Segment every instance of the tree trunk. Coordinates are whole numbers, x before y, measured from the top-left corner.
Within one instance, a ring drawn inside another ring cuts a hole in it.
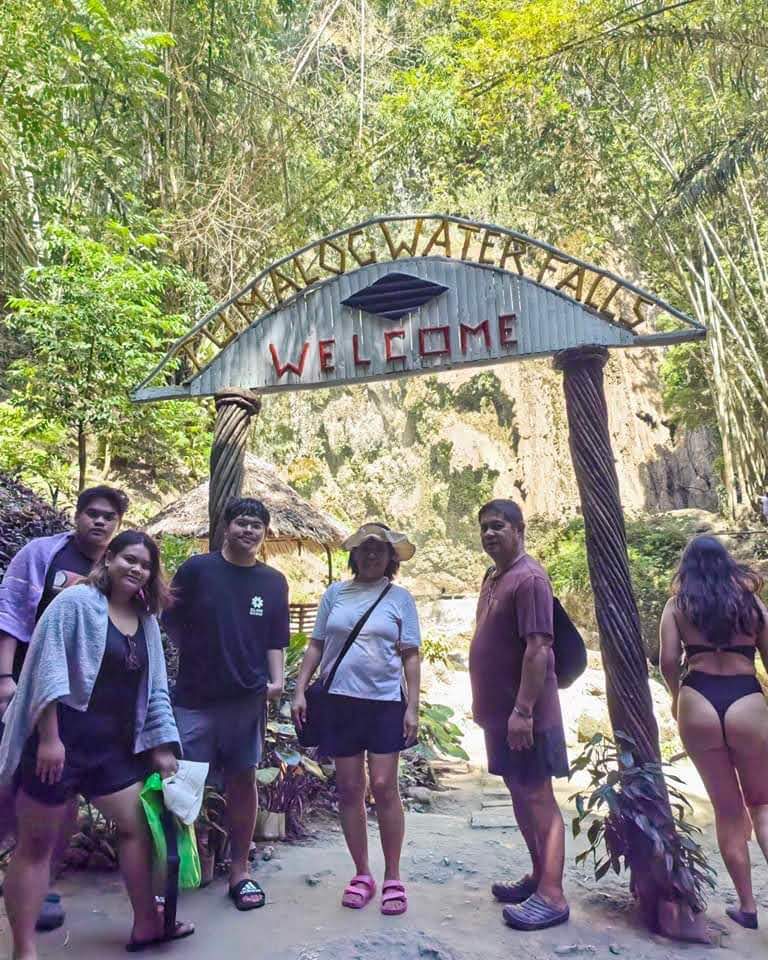
[[[609,355],[604,347],[583,347],[557,353],[555,367],[562,370],[567,411],[570,447],[584,518],[588,563],[605,674],[608,709],[615,737],[620,740],[623,735],[631,739],[630,749],[638,763],[660,761],[658,730],[654,716],[639,616],[631,582],[624,520],[609,429],[602,371]],[[668,892],[658,887],[650,869],[637,867],[654,855],[642,836],[636,837],[637,850],[630,851],[633,863],[632,884],[648,923],[655,928],[665,924],[667,935],[680,936],[689,932],[691,924],[702,925],[679,902],[672,902],[675,928],[671,930],[659,906],[666,900],[669,905]],[[661,800],[659,814],[665,829],[674,831],[673,818],[664,784],[660,777]]]
[[[86,481],[87,463],[87,436],[84,423],[79,421],[77,430],[78,448],[78,493],[84,489]]]
[[[228,389],[217,393],[215,398],[216,416],[210,463],[209,504],[209,544],[211,550],[219,550],[222,544],[224,531],[223,516],[227,501],[241,494],[244,468],[244,460],[251,417],[259,412],[261,404],[259,397],[249,390]]]

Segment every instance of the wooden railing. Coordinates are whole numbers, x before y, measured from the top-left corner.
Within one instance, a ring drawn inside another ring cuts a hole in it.
[[[318,603],[312,603],[308,604],[302,603],[291,603],[289,606],[289,613],[290,631],[291,635],[302,633],[308,636],[311,635],[317,617]]]

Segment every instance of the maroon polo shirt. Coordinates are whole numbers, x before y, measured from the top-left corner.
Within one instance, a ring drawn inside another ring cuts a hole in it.
[[[553,593],[547,574],[535,560],[524,553],[509,568],[499,575],[493,573],[487,577],[481,589],[477,608],[475,633],[470,647],[469,666],[473,697],[473,716],[476,723],[487,729],[505,727],[513,708],[520,685],[526,638],[535,635],[553,636]],[[534,733],[561,727],[562,723],[553,653],[550,649],[544,685],[533,711]]]

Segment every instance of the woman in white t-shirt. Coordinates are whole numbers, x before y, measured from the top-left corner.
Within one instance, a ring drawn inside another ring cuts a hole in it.
[[[385,863],[381,910],[385,915],[399,915],[407,910],[407,895],[398,870],[404,835],[404,815],[398,787],[399,752],[416,741],[418,729],[420,674],[420,631],[415,603],[409,591],[392,583],[402,561],[410,560],[416,550],[406,536],[378,523],[366,523],[342,545],[350,551],[349,564],[354,578],[332,584],[322,597],[312,638],[299,673],[293,701],[293,716],[299,729],[306,718],[305,689],[319,664],[321,677],[327,680],[347,640],[360,618],[376,604],[336,671],[328,691],[329,715],[320,743],[320,753],[334,758],[341,824],[357,872],[343,893],[342,904],[355,910],[365,906],[375,897],[376,889],[368,858],[365,754],[375,802]]]

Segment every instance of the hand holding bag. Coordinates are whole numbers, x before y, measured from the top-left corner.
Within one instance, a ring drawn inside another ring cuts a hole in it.
[[[393,584],[389,582],[374,602],[363,614],[352,629],[326,680],[317,680],[305,690],[306,708],[306,718],[297,734],[300,745],[304,747],[318,746],[327,716],[329,691],[339,666],[375,608],[388,592]]]

